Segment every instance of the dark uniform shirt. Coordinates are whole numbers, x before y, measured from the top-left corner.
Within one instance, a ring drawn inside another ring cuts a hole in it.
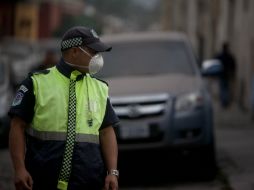
[[[32,176],[34,181],[34,190],[47,189],[51,190],[55,189],[62,161],[64,150],[65,142],[47,141],[46,142],[27,135],[26,167]],[[69,190],[76,189],[74,190],[83,189],[100,189],[104,182],[103,175],[105,175],[105,170],[103,162],[98,151],[98,145],[91,143],[76,143],[73,154],[73,163],[69,186]],[[22,83],[19,89],[8,113],[10,117],[17,116],[23,119],[27,124],[31,123],[34,115],[35,97],[33,90],[33,84],[31,76],[30,74]],[[108,97],[107,102],[105,116],[100,129],[117,124],[119,120],[114,111]],[[56,67],[60,73],[69,78],[73,69],[62,60],[56,65]],[[40,72],[48,72],[46,69]],[[96,187],[92,186],[96,183]],[[86,76],[82,76],[81,79]]]

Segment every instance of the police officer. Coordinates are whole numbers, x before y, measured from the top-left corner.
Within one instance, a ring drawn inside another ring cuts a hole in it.
[[[49,69],[31,73],[22,83],[10,108],[9,115],[12,119],[9,140],[10,153],[15,171],[15,185],[17,190],[25,189],[42,190],[54,190],[58,189],[63,190],[96,190],[101,188],[116,190],[118,189],[118,180],[117,159],[118,153],[116,137],[113,128],[119,121],[111,105],[108,95],[108,87],[106,83],[91,76],[99,71],[103,64],[103,56],[99,53],[111,50],[111,47],[101,42],[98,36],[94,30],[83,26],[78,26],[70,29],[64,34],[61,44],[62,57],[57,65]]]

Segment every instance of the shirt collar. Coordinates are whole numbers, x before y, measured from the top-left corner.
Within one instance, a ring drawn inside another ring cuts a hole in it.
[[[61,58],[57,65],[56,66],[56,67],[60,73],[67,77],[68,78],[70,78],[72,72],[76,70],[76,69],[72,67],[65,62],[63,58]],[[79,80],[83,79],[84,76],[86,76],[86,74],[82,74],[78,76],[76,80],[78,81]]]

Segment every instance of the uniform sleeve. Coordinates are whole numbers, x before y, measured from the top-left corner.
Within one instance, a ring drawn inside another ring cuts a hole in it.
[[[24,120],[25,122],[30,123],[31,123],[34,113],[35,97],[33,91],[33,83],[31,77],[28,77],[22,82],[19,88],[16,93],[15,97],[8,113],[9,117],[17,116]]]
[[[100,128],[101,129],[105,128],[109,126],[113,126],[113,127],[117,125],[119,123],[119,119],[114,110],[108,97],[107,101],[106,110],[105,114],[104,119]]]

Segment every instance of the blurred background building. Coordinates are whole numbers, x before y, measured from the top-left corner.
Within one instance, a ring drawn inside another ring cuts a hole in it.
[[[250,102],[251,79],[253,75],[254,53],[254,2],[250,0],[187,0],[189,1],[181,0],[162,0],[162,28],[165,30],[175,30],[187,33],[195,49],[197,54],[201,60],[204,59],[211,58],[215,52],[218,52],[225,41],[229,42],[234,55],[235,55],[237,63],[237,79],[235,89],[235,97],[242,108],[249,108]]]
[[[18,39],[33,40],[37,40],[41,38],[50,38],[54,32],[60,25],[62,21],[63,16],[68,13],[70,15],[77,15],[82,13],[84,5],[84,2],[80,1],[73,1],[75,2],[67,1],[49,1],[43,0],[41,1],[8,1],[0,3],[0,21],[1,37],[7,36],[11,36]]]
[[[108,34],[126,32],[154,30],[180,31],[185,32],[188,36],[200,61],[205,59],[212,58],[214,54],[220,50],[222,43],[226,41],[231,44],[231,48],[237,60],[237,79],[235,89],[235,98],[238,104],[244,109],[248,109],[250,104],[250,95],[251,77],[253,76],[254,52],[254,1],[248,0],[177,0],[106,0],[20,0],[6,1],[0,1],[0,47],[4,44],[3,42],[6,37],[17,40],[22,40],[36,42],[47,39],[60,38],[64,31],[68,28],[75,25],[86,25],[95,28],[101,34]]]

